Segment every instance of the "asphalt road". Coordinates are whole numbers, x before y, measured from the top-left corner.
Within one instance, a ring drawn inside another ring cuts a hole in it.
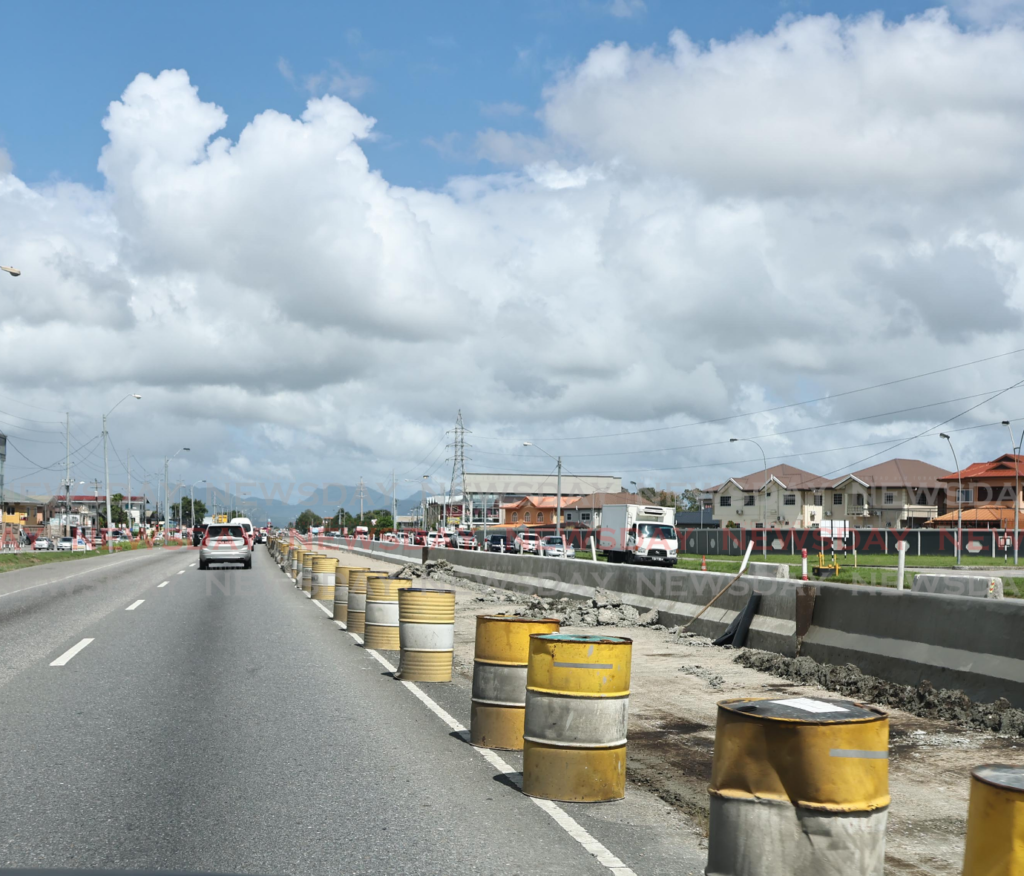
[[[578,874],[639,873],[697,873],[703,861],[694,836],[681,829],[680,817],[655,799],[632,793],[625,803],[541,808],[446,724],[443,719],[289,583],[259,546],[253,570],[197,572],[197,552],[167,549],[30,569],[0,577],[0,867],[151,869],[262,874]],[[421,685],[421,689],[459,722],[468,723],[469,691],[454,685]],[[68,658],[67,653],[86,639],[93,640]]]

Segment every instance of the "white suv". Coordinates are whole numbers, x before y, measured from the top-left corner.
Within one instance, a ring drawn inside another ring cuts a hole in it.
[[[515,551],[521,554],[530,553],[540,555],[540,536],[536,533],[524,532],[517,534],[514,544]]]

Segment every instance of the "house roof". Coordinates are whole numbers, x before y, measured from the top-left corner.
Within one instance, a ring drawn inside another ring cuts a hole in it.
[[[962,470],[942,476],[939,480],[945,482],[955,482],[959,480],[984,480],[1008,478],[1013,478],[1018,475],[1024,477],[1024,456],[1011,454],[1005,454],[989,462],[973,463]]]
[[[524,507],[528,505],[535,507],[541,510],[551,509],[554,510],[558,505],[558,498],[550,496],[527,496],[514,503],[504,504],[500,506],[504,509],[515,509]],[[571,504],[580,498],[577,496],[561,496],[561,508],[563,510]]]
[[[867,487],[901,487],[909,489],[922,489],[943,486],[939,480],[949,475],[949,471],[920,460],[896,458],[854,472],[833,483],[837,486],[854,477]]]
[[[563,508],[572,507],[582,510],[601,509],[607,505],[638,504],[647,504],[639,495],[627,492],[601,492],[573,498],[571,502],[563,503]]]
[[[996,522],[1000,524],[1000,528],[1012,528],[1013,524],[1014,512],[1012,507],[997,505],[987,505],[963,510],[963,523],[987,523]],[[926,522],[925,526],[934,526],[947,523],[957,523],[957,513],[956,509],[946,514],[938,516]]]
[[[767,468],[767,474],[769,481],[774,480],[782,487],[786,489],[818,489],[830,486],[830,480],[786,464],[780,464]],[[730,480],[711,489],[710,492],[718,492],[729,484],[733,484],[743,491],[759,491],[764,487],[766,470],[762,469],[746,476],[730,478]]]

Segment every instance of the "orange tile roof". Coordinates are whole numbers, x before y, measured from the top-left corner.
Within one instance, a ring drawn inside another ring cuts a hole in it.
[[[963,510],[963,522],[983,523],[998,522],[1001,528],[1009,528],[1013,526],[1014,511],[1012,507],[997,505],[987,505],[974,508],[967,508]],[[957,520],[957,509],[934,518],[926,522],[926,525],[932,526],[943,523],[955,524]]]
[[[1013,478],[1018,475],[1024,478],[1024,455],[1004,454],[996,459],[988,462],[973,463],[960,471],[959,476],[960,480],[971,480]],[[958,472],[951,473],[937,479],[941,481],[954,483],[958,480]]]

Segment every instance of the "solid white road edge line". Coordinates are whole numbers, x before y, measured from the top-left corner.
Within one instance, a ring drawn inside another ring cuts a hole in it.
[[[636,876],[635,872],[614,855],[556,803],[552,801],[529,797],[532,801],[548,815],[602,865],[619,876]],[[466,733],[467,729],[456,720],[412,682],[402,681],[403,685],[455,732]],[[518,775],[516,771],[502,758],[491,750],[474,747],[474,751],[480,755],[501,773],[508,775]],[[364,649],[393,674],[397,669],[374,649]],[[353,638],[361,644],[362,640],[358,635],[349,633]]]
[[[159,588],[162,588],[168,585],[170,581],[166,580],[156,586]]]
[[[144,603],[145,599],[139,599],[133,603],[124,610],[128,611],[132,611]]]
[[[95,640],[93,638],[85,638],[79,642],[51,663],[50,666],[64,666],[75,656],[82,650]]]
[[[0,594],[0,599],[20,593],[29,591],[36,588],[62,582],[97,569],[106,569],[123,564],[137,558],[137,555],[114,563],[109,563],[82,570],[66,577],[33,585],[3,594]],[[145,556],[144,552],[140,551],[137,553]]]
[[[315,605],[322,610],[329,616],[327,617],[333,617],[333,609],[329,610],[319,601],[315,601]]]

